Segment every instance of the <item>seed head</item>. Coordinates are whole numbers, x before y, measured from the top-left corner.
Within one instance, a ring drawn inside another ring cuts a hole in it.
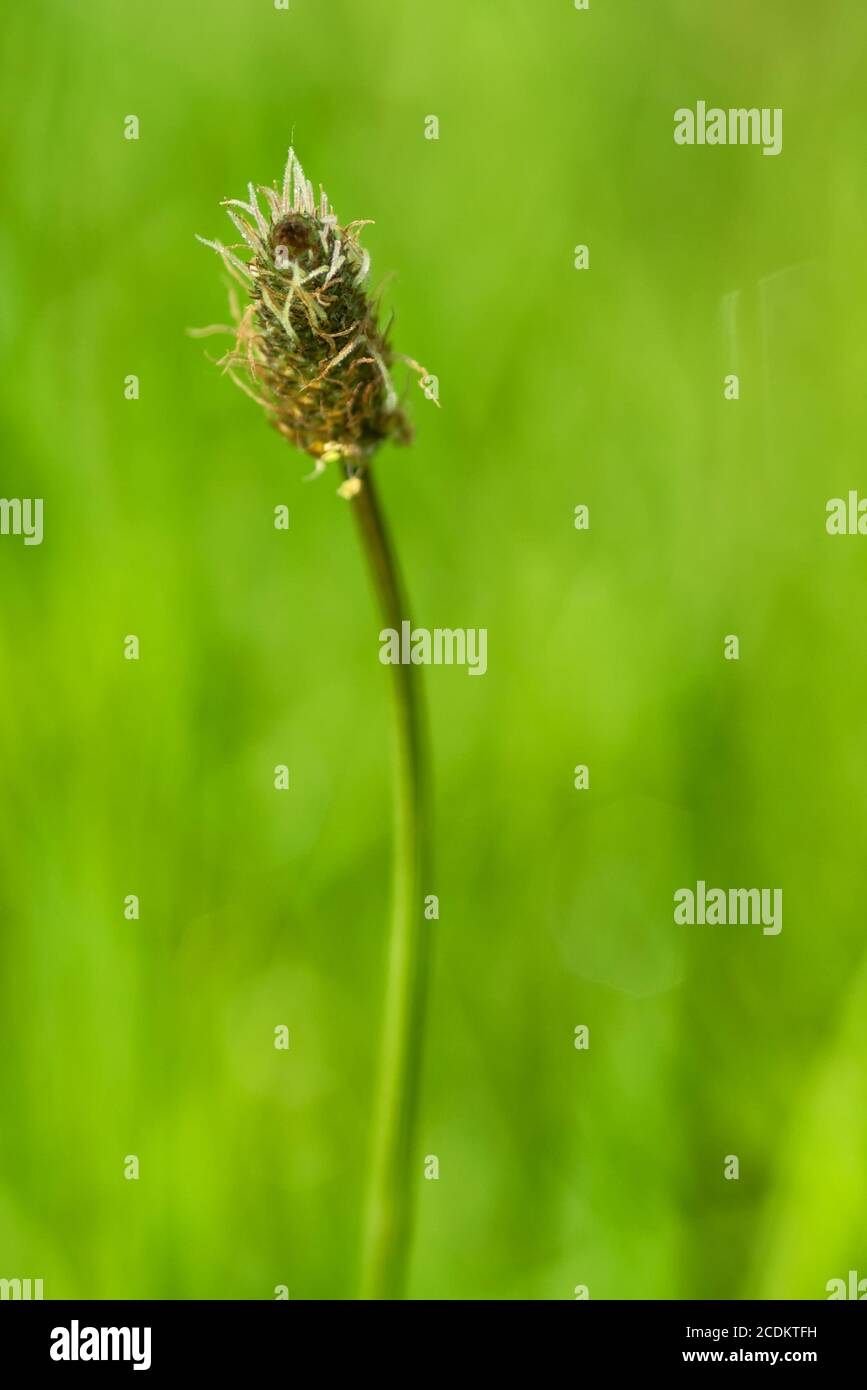
[[[340,492],[349,497],[360,489],[364,468],[377,447],[386,439],[408,444],[412,432],[398,401],[390,373],[394,358],[385,332],[378,327],[378,305],[366,287],[371,258],[358,239],[366,222],[356,221],[341,228],[322,189],[318,204],[294,151],[290,149],[281,188],[248,185],[248,201],[228,199],[223,204],[243,241],[233,246],[198,238],[219,253],[231,277],[242,286],[250,302],[242,309],[231,292],[234,329],[214,328],[200,332],[232,331],[236,344],[220,361],[238,385],[262,405],[277,430],[315,460],[315,473],[323,471],[329,462],[339,462],[345,477]],[[427,374],[414,360],[402,359],[423,378]],[[238,376],[236,368],[245,369],[250,384]]]

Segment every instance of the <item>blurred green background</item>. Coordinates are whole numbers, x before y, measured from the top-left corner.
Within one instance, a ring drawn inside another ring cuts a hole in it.
[[[418,1153],[418,1217],[410,1296],[439,1299],[571,1299],[579,1283],[595,1298],[824,1298],[827,1280],[867,1269],[867,967],[865,539],[827,536],[825,502],[867,484],[865,425],[866,10],[859,1],[590,0],[405,3],[349,0],[151,0],[150,4],[34,0],[4,16],[0,338],[3,496],[45,498],[45,543],[0,536],[0,1277],[43,1277],[46,1297],[195,1298],[354,1298],[383,980],[391,831],[388,671],[377,662],[379,622],[337,477],[301,482],[308,468],[207,359],[185,328],[226,320],[220,263],[193,235],[233,239],[219,200],[280,176],[290,140],[344,222],[368,216],[374,281],[393,270],[394,343],[440,377],[441,412],[407,385],[418,442],[376,466],[421,625],[488,628],[489,672],[427,671],[436,782],[436,965]],[[783,153],[674,146],[672,112],[697,102],[784,108]],[[783,931],[674,926],[672,894],[694,882],[783,888]],[[741,374],[741,401],[723,400],[723,377]],[[740,635],[741,661],[722,659],[726,634]],[[290,765],[290,792],[273,790],[276,763]],[[590,766],[590,790],[573,790],[575,764]],[[740,1181],[723,1180],[725,1155],[740,1156]],[[424,1155],[439,1156],[440,1181],[423,1180]],[[125,1155],[139,1155],[140,1181],[123,1180]],[[140,141],[123,139],[125,115],[140,117]],[[122,659],[128,633],[142,642],[138,663]],[[573,529],[576,504],[590,506],[590,530]],[[276,505],[289,505],[290,531],[273,529]],[[122,914],[129,893],[141,896],[140,922]],[[577,243],[590,246],[590,270],[573,268]],[[290,1051],[273,1049],[279,1023],[290,1027]],[[123,399],[128,373],[141,380],[140,400]],[[580,1023],[590,1026],[589,1052],[572,1046]]]

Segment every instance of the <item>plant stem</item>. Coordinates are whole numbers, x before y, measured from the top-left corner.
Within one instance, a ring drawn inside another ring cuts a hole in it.
[[[362,1266],[361,1295],[362,1299],[402,1299],[412,1231],[414,1181],[420,1179],[414,1147],[420,1085],[423,1035],[430,960],[430,925],[423,916],[423,875],[426,851],[427,793],[426,739],[419,668],[397,663],[391,667],[396,743],[396,808],[392,916],[388,960],[371,1178],[368,1194]],[[409,619],[408,606],[394,552],[368,468],[362,489],[351,502],[385,626],[401,632],[401,621]]]

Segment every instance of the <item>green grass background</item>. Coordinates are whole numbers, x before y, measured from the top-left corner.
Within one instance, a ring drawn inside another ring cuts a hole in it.
[[[867,1266],[865,540],[825,535],[825,501],[866,485],[865,434],[865,10],[859,1],[594,0],[583,14],[569,0],[293,1],[285,14],[265,0],[35,1],[4,16],[0,337],[3,495],[45,498],[44,545],[0,538],[0,1277],[44,1277],[46,1297],[195,1298],[354,1298],[384,969],[391,830],[387,670],[378,663],[378,624],[346,504],[266,424],[184,330],[226,318],[219,261],[192,238],[232,233],[217,201],[279,176],[290,139],[344,221],[367,216],[375,279],[393,270],[394,342],[440,377],[441,412],[408,385],[417,444],[382,454],[377,469],[421,625],[488,628],[489,672],[482,680],[443,667],[427,672],[436,782],[436,965],[418,1156],[418,1220],[410,1292],[417,1299],[570,1299],[579,1283],[595,1298],[824,1298],[827,1280]],[[784,108],[784,153],[674,146],[673,110],[696,102]],[[671,895],[696,881],[783,888],[783,932],[674,926]],[[728,371],[741,373],[742,400],[722,399]],[[290,792],[272,789],[274,764],[290,765]],[[574,764],[590,765],[590,791],[572,789]],[[722,660],[727,633],[741,637],[740,663]],[[140,636],[141,661],[123,660],[125,634]],[[126,894],[140,894],[141,921],[123,919]],[[590,505],[590,531],[574,531],[575,504]],[[590,271],[573,269],[575,244],[590,245]],[[725,1155],[740,1156],[740,1181],[723,1180]],[[424,1155],[439,1156],[440,1181],[423,1180]],[[126,374],[140,375],[141,400],[124,400]],[[141,120],[139,142],[122,139],[126,114]],[[272,1047],[277,1023],[290,1027],[288,1054]],[[590,1026],[590,1051],[572,1047],[578,1023]],[[279,503],[290,507],[289,533],[272,528]],[[141,1180],[124,1181],[124,1156],[135,1153]],[[440,141],[423,138],[426,115],[439,116]]]

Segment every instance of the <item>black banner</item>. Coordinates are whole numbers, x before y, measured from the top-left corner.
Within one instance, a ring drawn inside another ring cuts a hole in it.
[[[310,1306],[296,1303],[138,1302],[20,1302],[5,1302],[0,1310],[0,1368],[7,1375],[11,1367],[59,1376],[137,1373],[154,1378],[191,1371],[201,1380],[270,1365],[291,1372],[299,1345],[318,1321]],[[837,1302],[585,1302],[551,1324],[549,1337],[565,1336],[573,1350],[580,1349],[580,1363],[600,1373],[634,1369],[663,1373],[675,1368],[803,1365],[823,1374],[848,1367],[857,1374],[862,1358],[864,1315]],[[320,1345],[324,1364],[333,1363],[335,1349],[345,1345],[356,1372],[371,1366],[355,1338],[335,1339],[331,1333]],[[439,1355],[450,1365],[454,1354],[442,1340],[442,1314],[438,1314],[424,1351],[424,1369],[428,1373]],[[507,1347],[521,1342],[521,1330],[511,1317]],[[532,1324],[525,1335],[537,1348],[538,1327]],[[492,1344],[487,1338],[475,1355],[488,1355]],[[421,1314],[405,1309],[411,1328]],[[366,1330],[377,1329],[379,1315],[374,1312]],[[353,1332],[355,1314],[343,1313],[349,1320]]]

